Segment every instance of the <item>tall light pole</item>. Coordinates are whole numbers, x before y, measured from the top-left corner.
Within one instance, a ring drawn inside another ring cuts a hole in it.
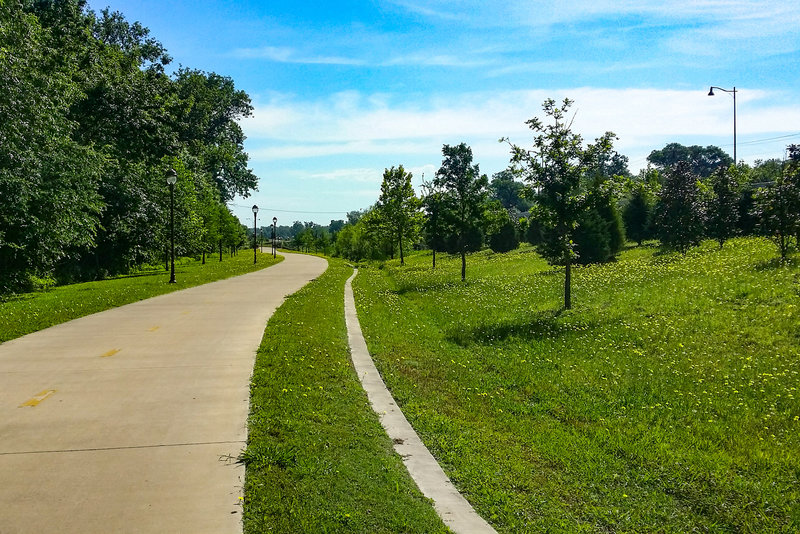
[[[713,90],[717,89],[727,93],[731,94],[733,98],[733,129],[734,149],[734,153],[733,157],[735,165],[738,165],[736,145],[737,145],[736,122],[736,95],[737,91],[734,85],[733,90],[729,90],[719,87],[715,86],[711,86],[709,91],[708,96],[715,96]]]
[[[253,236],[254,252],[254,264],[257,263],[257,254],[256,256],[257,248],[257,235],[256,224],[257,214],[259,210],[258,205],[253,205],[252,210],[254,217],[254,232]]]
[[[277,217],[273,217],[272,239],[272,246],[273,258],[276,258],[276,229]]]
[[[171,261],[170,278],[169,283],[176,283],[175,276],[175,257],[174,234],[174,189],[177,179],[177,173],[172,167],[166,171],[166,180],[170,190],[170,233],[171,255]]]

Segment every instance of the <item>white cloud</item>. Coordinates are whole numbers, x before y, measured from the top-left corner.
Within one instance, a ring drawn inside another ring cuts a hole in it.
[[[266,46],[258,48],[243,48],[234,50],[231,55],[237,58],[246,59],[264,59],[275,62],[282,63],[309,64],[340,65],[363,65],[364,61],[352,58],[337,56],[331,56],[307,55],[292,48],[288,47],[281,47]]]

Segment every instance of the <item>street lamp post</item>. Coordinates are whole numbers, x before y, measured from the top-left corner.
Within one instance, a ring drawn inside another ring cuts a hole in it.
[[[171,259],[170,278],[169,283],[176,283],[175,274],[175,257],[174,234],[174,189],[177,179],[177,172],[171,168],[166,171],[166,180],[170,190],[170,237]]]
[[[736,95],[737,91],[734,85],[733,90],[729,90],[719,87],[715,86],[711,86],[709,91],[708,96],[715,96],[713,90],[717,89],[727,93],[731,94],[733,98],[733,129],[734,149],[734,153],[733,157],[735,165],[738,165],[737,154],[737,143],[736,110]]]
[[[253,205],[252,210],[254,217],[254,235],[253,239],[254,247],[254,264],[257,263],[257,254],[256,256],[257,248],[257,235],[256,224],[257,214],[259,210],[258,205]]]
[[[277,217],[273,217],[272,239],[272,246],[273,258],[276,258],[276,237],[277,239],[276,229]]]

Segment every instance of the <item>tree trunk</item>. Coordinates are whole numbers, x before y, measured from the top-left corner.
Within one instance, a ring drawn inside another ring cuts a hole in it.
[[[219,242],[219,261],[222,262],[223,258],[223,245],[221,239]]]
[[[566,309],[571,309],[571,258],[567,258],[566,264],[565,275],[565,287],[564,296],[565,294],[564,307]]]
[[[462,282],[465,281],[466,267],[466,254],[464,250],[462,248],[461,255],[462,263],[461,274],[461,278]]]
[[[432,267],[435,271],[436,261],[436,250],[434,246],[433,251],[433,265]]]
[[[402,233],[400,236],[399,243],[400,263],[402,265],[404,265],[403,244],[402,243]]]
[[[205,265],[206,261],[206,252],[207,251],[203,250],[202,255],[202,265]]]

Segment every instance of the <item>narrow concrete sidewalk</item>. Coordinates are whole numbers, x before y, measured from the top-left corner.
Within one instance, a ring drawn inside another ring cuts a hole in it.
[[[0,345],[0,534],[43,532],[76,533],[240,533],[244,468],[234,461],[246,443],[246,422],[249,405],[249,383],[256,353],[269,317],[285,298],[325,271],[327,262],[319,257],[285,254],[285,261],[261,271],[157,297],[65,323]]]
[[[380,376],[368,351],[358,320],[351,283],[357,273],[357,269],[345,284],[345,315],[352,360],[363,387],[374,410],[378,415],[385,430],[394,443],[394,447],[420,490],[425,496],[433,500],[435,509],[446,525],[457,534],[492,534],[496,531],[475,512],[471,506],[452,484],[435,459],[424,445],[395,402]]]

